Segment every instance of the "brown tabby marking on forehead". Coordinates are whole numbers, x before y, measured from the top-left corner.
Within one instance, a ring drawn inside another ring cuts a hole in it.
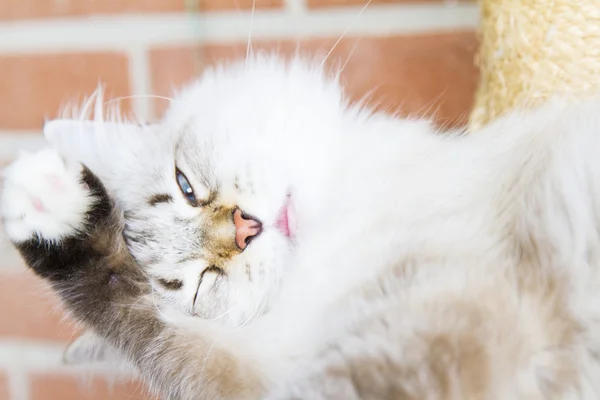
[[[211,265],[203,270],[201,274],[200,273],[200,278],[198,284],[198,288],[202,285],[204,278],[205,274],[208,273],[214,273],[218,275],[218,278],[226,277],[227,275],[225,271],[219,267],[215,266],[216,265]],[[198,290],[193,299],[193,304],[195,304],[197,299],[198,294]],[[215,281],[215,288],[219,281]]]
[[[125,223],[125,227],[123,230],[123,237],[127,246],[131,245],[132,243],[136,243],[142,245],[148,245],[148,241],[151,240],[151,235],[147,234],[142,234],[127,228],[129,227]]]
[[[195,252],[188,255],[186,255],[180,258],[177,262],[179,264],[184,264],[188,262],[194,261],[202,258],[202,255],[198,253]]]
[[[216,208],[219,208],[219,206],[213,206],[218,197],[218,188],[214,190],[210,190],[207,199],[202,201],[200,199],[198,202],[201,207],[207,207],[212,206]]]
[[[226,206],[220,205],[222,206],[216,206],[212,208],[210,216],[208,220],[208,225],[214,225],[225,224],[230,223],[233,227],[233,214],[237,207],[235,206]]]
[[[208,248],[207,261],[211,264],[219,267],[220,268],[226,263],[241,252],[237,246],[233,241],[224,240],[221,242],[213,242]]]
[[[158,204],[165,203],[169,203],[173,201],[173,197],[169,194],[163,193],[165,194],[156,194],[149,198],[148,203],[151,206],[155,206]]]
[[[173,279],[171,280],[163,278],[160,278],[156,279],[158,283],[166,289],[169,290],[178,290],[182,288],[183,287],[183,283],[181,280],[177,279]]]
[[[203,270],[201,274],[200,280],[202,280],[205,274],[210,272],[215,273],[221,276],[225,276],[227,275],[225,271],[222,269],[214,265],[211,265]]]
[[[233,219],[233,213],[239,207],[230,204],[214,203],[206,207],[199,207],[199,213],[193,216],[183,217],[176,215],[171,215],[173,224],[186,232],[186,237],[193,241],[178,251],[176,264],[181,264],[199,260],[204,262],[208,265],[213,265],[223,268],[226,263],[242,252],[235,241],[236,228]],[[137,260],[146,265],[151,265],[160,263],[162,259],[162,254],[158,249],[154,250],[150,249],[160,241],[160,231],[152,229],[142,229],[137,222],[144,221],[145,217],[142,212],[134,210],[125,210],[124,215],[124,238],[127,245],[136,244],[150,248],[143,260]],[[156,194],[153,199],[163,198],[164,194]]]
[[[216,204],[211,205],[212,208],[212,212],[217,213],[221,213],[226,207],[222,205]],[[232,208],[235,210],[235,207]],[[233,214],[233,211],[232,212]]]

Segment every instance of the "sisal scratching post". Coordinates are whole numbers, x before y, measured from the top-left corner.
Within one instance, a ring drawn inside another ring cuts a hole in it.
[[[584,96],[595,90],[600,91],[600,0],[480,0],[481,14],[479,64],[481,76],[473,110],[469,120],[470,130],[475,129],[517,107],[526,107],[538,105],[553,95]]]

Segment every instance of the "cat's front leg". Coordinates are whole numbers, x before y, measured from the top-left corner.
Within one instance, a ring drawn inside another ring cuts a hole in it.
[[[146,276],[127,250],[121,234],[122,223],[113,203],[99,179],[81,164],[67,165],[54,150],[48,149],[37,153],[22,156],[5,170],[2,194],[0,200],[0,212],[7,234],[35,273],[50,283],[74,317],[88,326],[110,343],[139,369],[142,376],[163,398],[184,399],[253,399],[261,396],[263,389],[259,371],[237,354],[234,343],[208,324],[199,320],[194,329],[167,322],[154,305]]]
[[[46,149],[34,154],[24,154],[3,171],[3,188],[0,200],[0,214],[7,234],[26,262],[36,274],[50,283],[77,319],[90,323],[93,317],[119,301],[143,296],[147,289],[143,273],[128,254],[119,238],[120,224],[116,211],[102,184],[88,169],[77,163],[69,165],[52,149]]]

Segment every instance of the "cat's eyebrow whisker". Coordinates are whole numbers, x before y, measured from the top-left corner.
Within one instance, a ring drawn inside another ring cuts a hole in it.
[[[161,311],[156,302],[154,288],[150,284],[151,294],[152,300],[154,307],[159,314],[166,320],[170,322],[174,322],[169,318]]]
[[[213,349],[216,344],[218,339],[216,338],[215,338],[212,343],[207,352],[204,358],[201,369],[200,370],[200,374],[202,375],[206,369],[206,367],[208,363],[209,358]]]
[[[259,317],[263,314],[265,309],[266,309],[268,302],[265,300],[267,299],[263,299],[256,315],[255,316],[255,317]]]
[[[355,52],[361,39],[360,37],[358,38],[357,38],[354,44],[345,61],[341,67],[338,72],[338,76],[340,76],[343,72],[345,68],[351,59]]]
[[[239,324],[238,324],[237,328],[240,328],[245,326],[250,322],[256,318],[256,317],[261,315],[263,311],[266,306],[266,301],[263,300],[258,307],[254,307],[254,310],[248,314],[248,316]]]
[[[379,88],[383,86],[383,83],[378,83],[378,84],[364,94],[361,98],[356,101],[356,104],[361,107],[366,107],[368,103],[369,105],[372,106],[374,105],[368,102],[370,101],[373,95]]]
[[[439,111],[439,102],[442,97],[446,94],[447,88],[441,91],[437,96],[425,104],[421,107],[415,112],[412,114],[415,114],[417,118],[429,118],[433,112],[433,116],[437,112],[432,110],[436,107]]]
[[[320,66],[321,70],[324,66],[327,60],[332,53],[341,41],[355,24],[359,19],[363,13],[370,4],[372,0],[368,0],[367,2],[362,8],[357,15],[343,32],[340,36],[326,55],[322,62]]]
[[[216,321],[222,318],[228,314],[232,311],[238,306],[236,305],[234,305],[225,312],[222,314],[214,318],[208,320],[211,321]]]
[[[122,305],[129,308],[130,310],[137,306],[140,302],[145,299],[146,296],[141,296],[137,298],[135,302],[126,305]]]
[[[249,313],[246,319],[241,322],[238,327],[239,328],[246,326],[247,324],[256,318],[259,314],[260,310],[262,307],[258,307],[253,310],[253,312]]]
[[[248,37],[246,53],[245,67],[247,68],[251,50],[252,34],[255,12],[256,4],[256,0],[253,0],[252,3],[251,17],[250,24],[250,29]]]
[[[236,327],[236,328],[240,328],[243,327],[254,317],[255,313],[254,311],[252,312],[250,312],[246,318],[239,323]]]
[[[117,102],[128,99],[143,98],[153,98],[166,100],[170,102],[175,102],[176,100],[175,99],[164,96],[147,94],[141,94],[139,95],[132,95],[119,97],[111,99],[105,102],[104,104],[110,104],[116,102]]]
[[[151,307],[144,303],[142,303],[143,301],[150,300],[150,294],[140,296],[134,301],[130,303],[114,303],[120,307],[132,310],[135,308],[141,310],[146,310],[150,311],[155,307]]]

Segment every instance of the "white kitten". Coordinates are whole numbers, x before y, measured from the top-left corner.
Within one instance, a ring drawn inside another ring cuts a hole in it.
[[[259,57],[249,62],[210,70],[175,99],[162,122],[149,126],[104,121],[98,111],[95,121],[55,120],[45,126],[46,135],[64,158],[84,163],[81,187],[73,176],[80,166],[53,167],[67,191],[56,190],[45,175],[57,158],[46,153],[18,161],[8,171],[1,206],[9,234],[32,268],[56,287],[71,312],[134,364],[152,387],[168,398],[376,399],[417,399],[598,398],[600,394],[598,273],[600,242],[600,133],[600,100],[583,101],[571,107],[556,100],[537,110],[510,115],[473,134],[439,133],[427,122],[402,120],[347,105],[336,79],[299,60],[286,64],[272,57]],[[67,215],[58,199],[88,206],[83,219],[77,206]],[[95,97],[86,109],[102,107],[102,97]],[[50,187],[53,192],[41,197],[40,187]]]

